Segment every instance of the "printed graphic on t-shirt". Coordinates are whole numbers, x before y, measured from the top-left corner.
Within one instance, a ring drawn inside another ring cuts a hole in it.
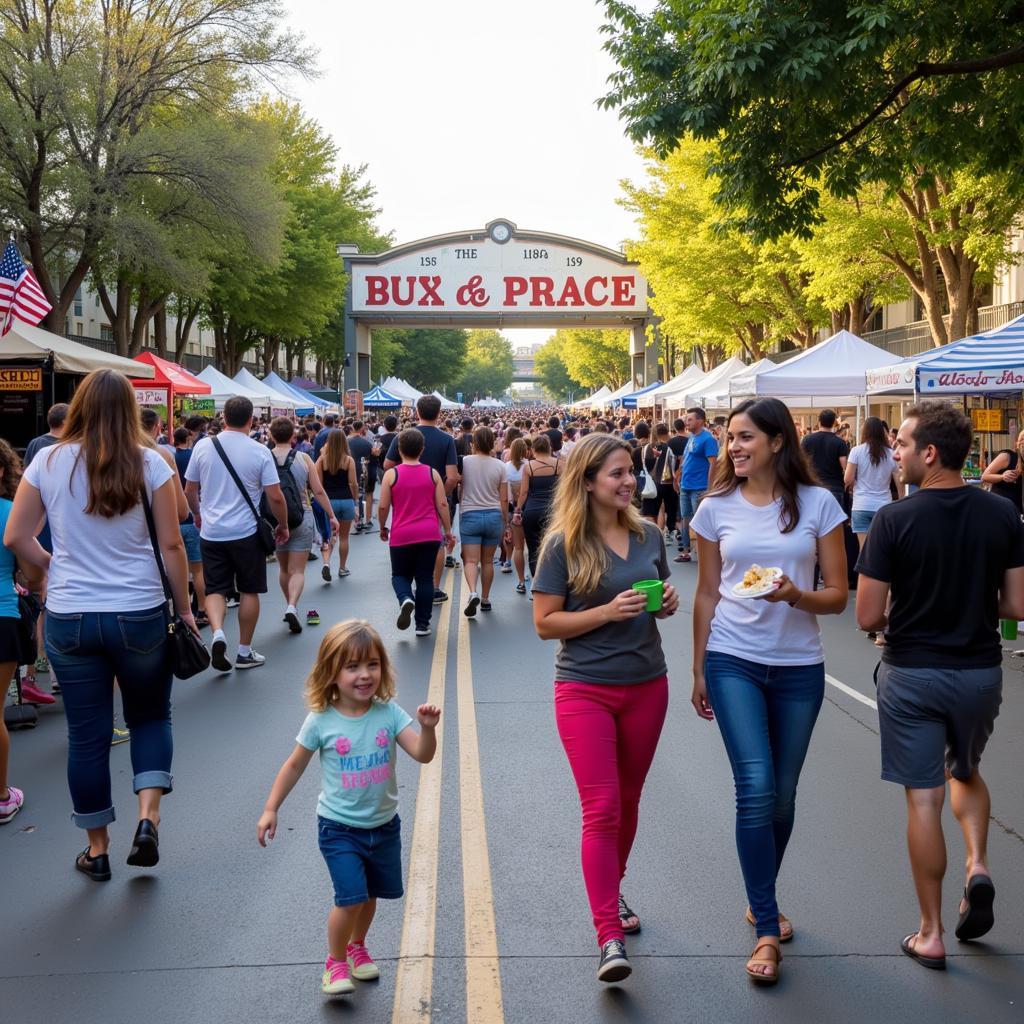
[[[340,784],[343,789],[363,789],[373,785],[388,782],[392,776],[391,764],[392,760],[391,737],[388,729],[382,727],[376,734],[375,742],[378,749],[370,754],[349,756],[352,748],[352,742],[345,736],[339,736],[335,742],[335,748],[340,757]]]

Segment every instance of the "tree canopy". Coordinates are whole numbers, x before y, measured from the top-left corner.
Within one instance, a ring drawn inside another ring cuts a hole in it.
[[[565,342],[564,338],[555,333],[536,351],[534,359],[534,369],[549,397],[556,401],[565,401],[572,394],[581,390],[582,384],[571,375],[565,363],[562,350]]]
[[[479,398],[501,396],[511,387],[514,370],[512,347],[508,339],[497,330],[470,330],[467,336],[465,365],[461,377],[459,388],[468,402],[471,397]]]
[[[616,389],[630,380],[630,331],[598,328],[579,329],[559,329],[554,336],[559,353],[569,375],[585,387],[597,388],[606,385]]]

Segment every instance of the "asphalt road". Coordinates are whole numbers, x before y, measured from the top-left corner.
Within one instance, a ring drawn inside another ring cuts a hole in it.
[[[211,673],[174,685],[175,792],[164,801],[160,866],[148,871],[123,864],[135,825],[128,746],[110,752],[119,819],[112,828],[113,881],[96,885],[71,869],[84,838],[71,824],[65,777],[65,732],[60,706],[43,710],[38,729],[12,734],[11,781],[26,791],[25,809],[0,832],[0,970],[2,1019],[13,1022],[299,1022],[346,1020],[488,1024],[607,1022],[807,1022],[1024,1020],[1024,790],[1020,783],[1024,730],[1024,660],[1006,658],[1003,709],[983,767],[993,793],[991,860],[998,891],[996,927],[984,941],[963,946],[952,939],[964,852],[958,827],[947,811],[950,869],[946,889],[949,971],[926,971],[899,953],[898,940],[916,927],[916,907],[904,845],[904,800],[899,788],[879,781],[877,716],[870,704],[876,649],[855,630],[851,612],[824,622],[829,676],[863,698],[830,684],[801,782],[796,828],[780,883],[780,903],[796,929],[776,989],[754,989],[742,971],[753,944],[733,842],[733,786],[716,726],[698,720],[689,705],[690,605],[696,566],[673,566],[685,608],[662,626],[674,694],[642,806],[640,830],[624,892],[644,920],[643,932],[628,942],[635,973],[624,985],[610,988],[595,982],[596,949],[579,868],[578,802],[554,727],[551,702],[553,648],[532,633],[529,600],[513,593],[514,576],[497,576],[493,612],[469,623],[461,613],[458,580],[449,574],[452,602],[435,610],[434,635],[426,641],[397,631],[385,545],[368,536],[353,538],[352,576],[326,586],[311,562],[303,610],[315,604],[325,623],[293,638],[280,620],[285,605],[272,580],[255,644],[268,660],[260,670],[221,676]],[[440,760],[423,770],[399,755],[407,898],[382,905],[369,942],[383,975],[345,999],[328,1000],[318,991],[331,889],[315,840],[316,762],[284,806],[278,839],[265,851],[255,843],[255,824],[272,780],[304,717],[300,689],[324,628],[346,617],[365,617],[381,629],[398,664],[400,704],[411,710],[430,694],[444,701]]]

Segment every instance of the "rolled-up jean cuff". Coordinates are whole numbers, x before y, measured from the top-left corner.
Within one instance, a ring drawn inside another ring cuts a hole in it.
[[[165,794],[173,791],[172,777],[169,773],[157,770],[153,770],[135,774],[133,781],[133,789],[136,794],[143,789],[154,788],[160,788]]]
[[[92,829],[105,827],[116,820],[115,808],[112,806],[105,810],[86,814],[80,814],[76,812],[72,812],[72,821],[78,827],[84,829]]]

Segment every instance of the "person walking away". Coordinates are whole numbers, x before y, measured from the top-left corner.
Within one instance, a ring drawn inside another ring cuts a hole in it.
[[[668,444],[668,426],[659,422],[655,427],[655,442],[644,446],[641,456],[645,470],[655,481],[658,492],[654,498],[641,500],[641,516],[663,528],[668,507],[676,497],[675,466],[675,458]]]
[[[852,528],[861,550],[877,510],[892,502],[892,486],[894,482],[898,485],[899,470],[889,445],[887,431],[882,420],[877,417],[867,417],[862,427],[860,444],[851,449],[844,472],[844,481],[847,488],[852,494]]]
[[[62,437],[69,406],[65,403],[58,403],[50,407],[47,414],[48,432],[31,440],[25,450],[24,467],[27,468],[42,449],[56,444]]]
[[[986,467],[982,475],[982,481],[988,484],[991,492],[1012,502],[1019,515],[1024,513],[1024,465],[1022,461],[1024,449],[1024,431],[1020,431],[1016,441],[1015,449],[1001,449]]]
[[[352,423],[352,434],[347,438],[350,454],[355,461],[357,478],[363,482],[364,505],[357,508],[357,519],[354,529],[357,534],[372,528],[371,512],[373,501],[373,493],[376,486],[376,473],[372,461],[373,444],[367,436],[364,421],[357,420]]]
[[[515,510],[518,501],[527,452],[527,442],[522,436],[517,436],[512,441],[508,449],[508,458],[505,464],[506,481],[509,491],[509,508],[511,530],[512,562],[517,575],[516,592],[524,595],[526,591],[525,578],[525,539],[521,516],[516,519]]]
[[[420,461],[435,470],[444,482],[446,495],[452,495],[459,482],[455,444],[454,438],[437,427],[441,409],[440,399],[433,395],[423,395],[416,403],[418,422],[417,428],[424,436],[424,447]],[[434,603],[438,604],[448,600],[448,596],[439,586],[445,563],[445,552],[439,544],[434,572]],[[384,462],[384,468],[388,469],[398,465],[401,460],[396,440],[391,444]]]
[[[837,417],[833,410],[826,409],[819,412],[817,428],[802,439],[801,445],[821,486],[825,487],[845,510],[847,506],[844,477],[850,448],[835,432]]]
[[[794,824],[797,783],[825,691],[824,655],[816,615],[842,613],[849,597],[842,528],[846,516],[830,492],[818,486],[802,451],[789,410],[778,398],[764,398],[740,403],[729,417],[725,455],[714,482],[690,524],[698,538],[699,572],[693,612],[693,708],[702,719],[717,720],[733,773],[736,792],[736,842],[748,901],[747,918],[758,938],[745,970],[754,983],[775,984],[782,956],[779,943],[793,938],[792,924],[779,911],[775,886]],[[737,596],[736,588],[748,585],[757,593],[755,573],[761,566],[781,568],[782,574],[762,588],[760,600]],[[819,562],[825,587],[815,590],[815,561]]]
[[[177,615],[198,636],[188,597],[186,560],[177,517],[174,473],[160,455],[146,444],[133,389],[127,378],[114,370],[98,370],[86,376],[74,394],[61,442],[39,455],[25,472],[8,519],[4,541],[23,566],[49,571],[46,651],[60,679],[68,728],[68,779],[76,825],[88,832],[88,845],[75,860],[75,868],[97,882],[111,879],[108,825],[115,819],[109,765],[114,682],[116,676],[130,733],[133,788],[138,798],[138,826],[127,860],[128,865],[150,867],[159,861],[158,833],[162,797],[172,790],[171,667],[166,648],[168,610],[144,506],[151,508],[160,555],[164,563]],[[34,534],[44,511],[50,522],[54,547],[52,556],[40,546]]]
[[[206,592],[203,571],[199,531],[190,510],[185,520],[179,524],[194,592],[196,609],[195,616],[197,624],[200,628],[210,625],[205,609]],[[185,472],[191,457],[191,435],[186,427],[180,427],[175,430],[173,437],[175,466],[182,488],[186,487]]]
[[[337,532],[331,534],[324,544],[324,565],[322,569],[322,577],[325,582],[331,582],[331,559],[336,540],[339,548],[338,578],[344,578],[351,575],[346,563],[349,555],[350,531],[356,516],[356,505],[358,490],[355,461],[349,453],[348,440],[340,428],[331,431],[314,466],[338,524]]]
[[[397,441],[401,464],[384,471],[378,505],[378,517],[381,539],[389,544],[393,587],[400,606],[397,628],[406,630],[415,615],[415,636],[429,637],[434,591],[434,570],[441,541],[438,521],[442,524],[444,546],[450,552],[454,547],[455,539],[452,533],[443,481],[437,471],[421,463],[425,442],[422,431],[412,428],[400,432]],[[391,526],[386,525],[391,514]]]
[[[313,443],[314,450],[313,455],[314,459],[318,458],[323,447],[330,433],[338,424],[338,418],[333,414],[325,414],[323,422],[323,426],[316,434]]]
[[[460,533],[463,568],[468,592],[464,615],[474,618],[478,607],[483,611],[491,611],[490,592],[494,575],[494,554],[509,530],[508,489],[504,464],[493,456],[494,434],[490,427],[480,426],[473,433],[473,454],[463,457],[461,492]]]
[[[531,582],[536,575],[537,561],[550,514],[559,474],[559,461],[551,455],[549,438],[544,434],[538,434],[532,441],[532,457],[527,462],[521,477],[519,494],[513,516],[513,525],[520,525],[523,530],[528,557]]]
[[[322,991],[330,996],[354,992],[353,980],[364,981],[379,979],[380,971],[367,949],[366,942],[379,899],[401,899],[403,892],[398,786],[395,768],[397,746],[422,765],[431,762],[437,749],[436,730],[442,711],[429,703],[417,707],[418,733],[409,714],[395,702],[395,673],[380,635],[365,621],[348,621],[333,626],[325,636],[306,684],[307,716],[296,738],[296,746],[277,775],[257,825],[257,840],[264,848],[277,834],[279,809],[316,753],[321,765],[321,790],[317,803],[318,844],[333,884],[334,904],[327,918],[328,950],[321,981]]]
[[[624,944],[625,934],[640,931],[641,922],[620,893],[636,832],[641,793],[661,732],[668,704],[667,670],[656,619],[675,614],[679,598],[673,586],[664,583],[660,612],[648,613],[645,594],[631,588],[639,580],[667,580],[670,574],[663,539],[656,527],[642,521],[632,501],[636,485],[629,444],[609,436],[594,434],[580,441],[563,464],[560,483],[534,581],[534,625],[541,640],[559,640],[555,663],[554,706],[556,723],[579,793],[582,810],[582,872],[600,952],[597,976],[603,982],[620,981],[632,972]]]
[[[560,428],[561,421],[559,415],[553,415],[548,418],[547,425],[547,429],[543,432],[549,439],[552,455],[557,457],[561,452],[563,445],[563,434]]]
[[[674,508],[671,515],[666,514],[666,526],[669,531],[670,538],[674,531],[677,547],[682,535],[679,526],[680,480],[683,461],[690,436],[686,428],[686,420],[678,416],[672,423],[672,433],[667,442],[675,458],[676,474],[674,493]]]
[[[331,536],[337,533],[339,524],[310,457],[292,447],[295,429],[291,420],[284,416],[273,419],[270,425],[271,436],[275,443],[271,453],[278,469],[279,481],[284,473],[290,473],[301,501],[303,516],[301,525],[290,531],[287,541],[278,544],[276,553],[279,569],[279,583],[286,602],[284,620],[293,634],[301,633],[302,629],[297,606],[303,593],[306,566],[316,530],[309,498],[310,490],[327,516]],[[319,616],[315,609],[310,609],[307,618],[307,625],[319,624]]]
[[[716,471],[720,445],[706,426],[706,413],[701,407],[694,407],[686,411],[685,425],[690,435],[686,445],[680,470],[679,489],[679,537],[675,562],[690,562],[691,556],[690,526],[709,484]]]
[[[942,886],[947,860],[941,818],[948,779],[951,808],[962,830],[966,846],[965,887],[954,935],[963,942],[979,938],[992,929],[994,896],[987,846],[991,799],[979,765],[1002,701],[1002,660],[998,619],[1024,619],[1024,529],[1015,508],[1003,498],[966,485],[961,474],[972,441],[970,420],[949,403],[923,402],[910,409],[898,432],[894,452],[902,482],[918,487],[913,493],[878,510],[858,562],[857,621],[862,630],[885,630],[886,643],[876,672],[883,780],[904,786],[908,817],[907,844],[920,911],[919,928],[901,941],[901,951],[927,968],[942,969],[947,964],[941,916]],[[970,545],[950,544],[950,538],[971,537]]]
[[[267,593],[266,554],[257,535],[257,519],[261,496],[264,492],[276,521],[275,540],[279,545],[288,540],[287,509],[275,463],[269,449],[248,437],[253,421],[253,402],[242,396],[232,396],[224,405],[225,428],[218,434],[196,442],[186,472],[186,498],[200,532],[200,544],[207,592],[206,609],[212,629],[211,664],[218,672],[230,672],[233,664],[227,657],[227,640],[223,629],[227,596],[236,590],[240,595],[238,615],[239,645],[234,667],[241,670],[262,666],[266,659],[251,647],[260,611],[260,594]]]

